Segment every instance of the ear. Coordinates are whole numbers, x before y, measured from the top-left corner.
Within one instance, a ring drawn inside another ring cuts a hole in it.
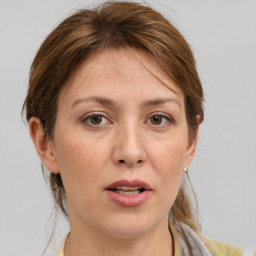
[[[198,135],[199,128],[199,124],[197,124],[195,128],[194,135],[191,141],[189,141],[189,143],[186,154],[185,164],[184,168],[185,167],[189,166],[193,159],[195,154],[196,150]]]
[[[48,170],[55,174],[59,173],[59,171],[57,163],[55,156],[54,144],[53,141],[48,138],[43,129],[42,124],[40,119],[36,117],[31,117],[29,121],[29,128],[30,134],[38,155],[45,166]]]

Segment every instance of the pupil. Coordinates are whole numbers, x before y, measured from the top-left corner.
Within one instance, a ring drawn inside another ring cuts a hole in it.
[[[92,117],[92,123],[95,124],[100,124],[102,121],[102,117],[100,115],[96,115]]]
[[[162,120],[162,117],[158,115],[154,116],[152,119],[152,123],[155,124],[160,124]]]

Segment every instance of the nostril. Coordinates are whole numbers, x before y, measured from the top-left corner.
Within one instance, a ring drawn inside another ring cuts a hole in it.
[[[131,162],[123,160],[124,159],[121,159],[117,161],[119,162],[117,163],[122,164],[128,164],[129,165],[134,163],[137,164],[142,164],[143,162],[143,160],[138,160],[135,162],[131,161]]]

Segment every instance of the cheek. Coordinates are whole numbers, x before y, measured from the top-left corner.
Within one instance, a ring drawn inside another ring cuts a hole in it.
[[[70,188],[74,188],[81,189],[85,187],[89,189],[94,183],[101,174],[100,170],[103,168],[105,161],[107,152],[103,147],[98,144],[91,144],[88,139],[84,140],[79,139],[80,136],[76,136],[72,135],[58,138],[56,140],[58,150],[57,152],[57,160],[59,168],[67,194]],[[73,138],[71,140],[66,138]],[[100,158],[100,161],[96,160]]]
[[[104,159],[106,159],[106,153],[103,148],[98,145],[91,146],[91,144],[87,142],[73,139],[72,141],[68,140],[62,140],[58,147],[59,150],[58,153],[60,172],[67,195],[69,203],[73,207],[82,203],[83,205],[82,209],[87,209],[94,206],[93,205],[95,202],[93,198],[97,197],[98,193],[95,189],[95,181],[102,179],[102,171],[104,164]],[[90,191],[90,197],[88,197],[88,191]]]
[[[56,138],[57,157],[58,163],[60,167],[60,171],[65,171],[65,170],[74,172],[78,172],[83,170],[92,168],[96,165],[100,163],[99,161],[95,161],[95,157],[102,159],[104,148],[100,145],[94,141],[90,141],[90,138],[84,138],[85,136],[78,133],[76,134],[72,133],[71,135],[67,134],[64,136],[61,135]]]
[[[153,155],[155,160],[154,163],[154,168],[155,172],[158,177],[159,181],[158,185],[163,198],[168,202],[168,207],[172,205],[177,195],[180,185],[181,180],[183,175],[183,170],[185,161],[186,151],[186,142],[183,147],[181,143],[173,143],[169,142],[159,148],[155,147]]]
[[[152,150],[151,155],[154,155],[154,159],[155,169],[160,171],[164,173],[162,174],[168,175],[172,175],[174,176],[179,173],[183,170],[186,157],[186,147],[185,143],[183,144],[168,142],[163,145],[162,143],[159,147],[154,147],[153,152]]]

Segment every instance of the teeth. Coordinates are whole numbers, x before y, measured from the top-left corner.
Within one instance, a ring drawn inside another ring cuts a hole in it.
[[[120,186],[115,188],[116,190],[131,191],[136,191],[141,189],[141,187],[132,187],[124,186]]]
[[[129,191],[119,190],[115,190],[115,192],[123,195],[128,195],[126,196],[131,195],[136,195],[140,193],[140,191],[138,190],[131,191],[133,190]]]
[[[120,194],[125,195],[136,195],[144,191],[145,191],[145,189],[141,187],[136,186],[136,187],[120,186],[117,187],[112,190],[113,191]]]

